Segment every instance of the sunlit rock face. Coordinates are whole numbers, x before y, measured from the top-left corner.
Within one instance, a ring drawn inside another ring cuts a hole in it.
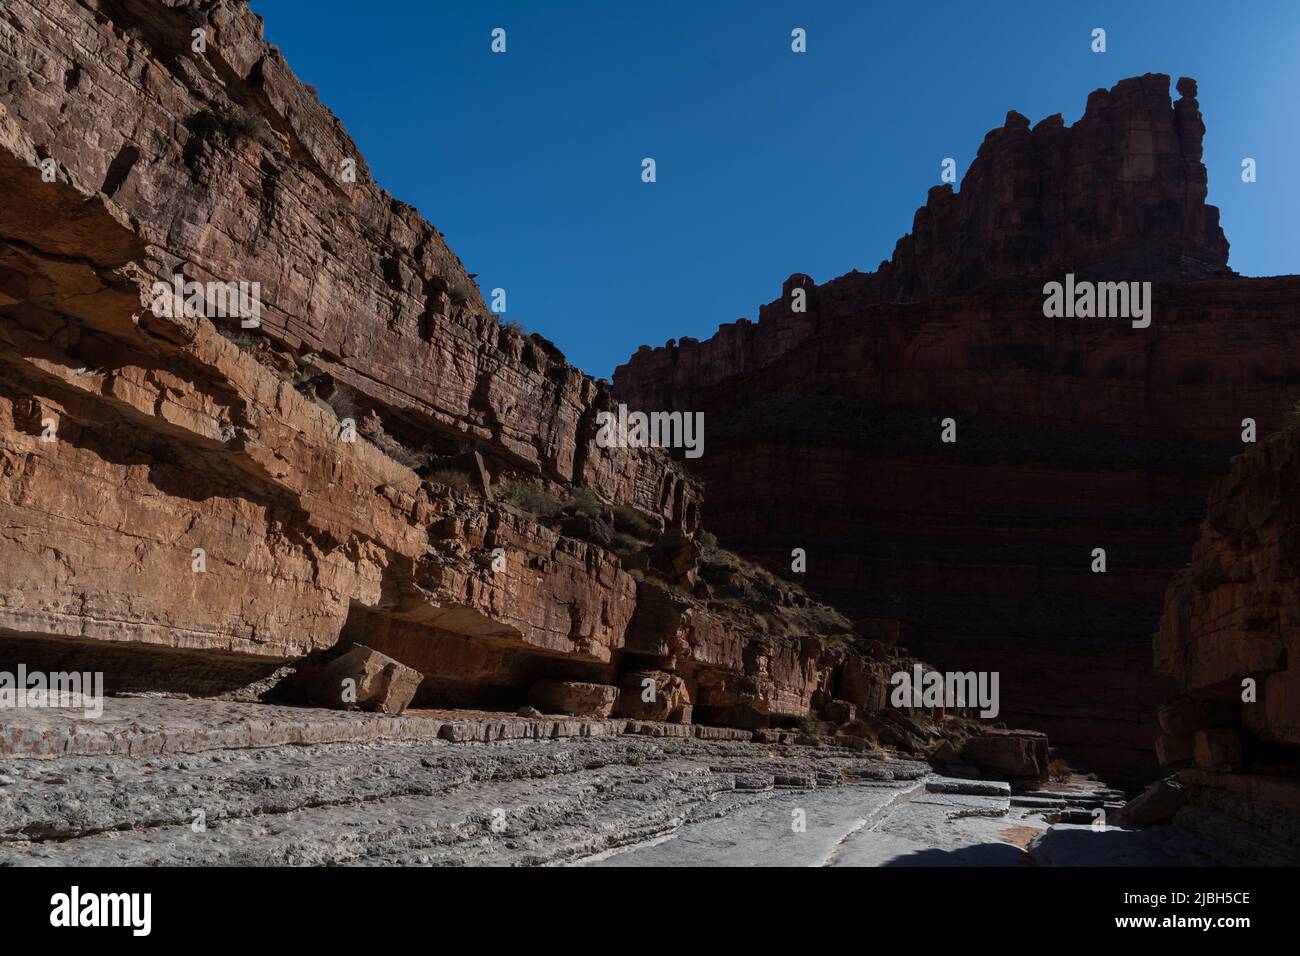
[[[262,21],[242,3],[18,2],[0,8],[0,572],[0,664],[103,670],[107,689],[217,693],[272,686],[282,666],[363,646],[423,675],[413,703],[519,707],[541,681],[596,686],[595,697],[619,697],[632,674],[662,674],[672,718],[758,726],[796,719],[837,699],[866,711],[880,707],[893,650],[857,646],[850,622],[793,586],[758,579],[756,569],[732,568],[733,597],[718,597],[700,576],[700,483],[660,448],[606,447],[596,440],[601,413],[616,408],[608,386],[579,372],[542,336],[520,334],[488,311],[470,274],[431,224],[375,186],[353,140],[262,36]],[[227,283],[256,292],[257,325],[213,300]]]

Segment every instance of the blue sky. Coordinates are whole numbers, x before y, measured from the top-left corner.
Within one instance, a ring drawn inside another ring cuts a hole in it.
[[[808,272],[819,282],[887,259],[949,156],[962,176],[986,132],[1014,108],[1035,121],[1055,112],[1077,121],[1089,91],[1147,71],[1194,77],[1206,123],[1211,202],[1221,207],[1233,268],[1247,275],[1300,273],[1300,182],[1293,170],[1299,152],[1300,2],[997,3],[743,2],[577,2],[252,0],[269,37],[350,129],[381,187],[418,208],[445,236],[484,290],[507,289],[507,316],[553,340],[579,368],[603,378],[639,346],[688,335],[703,338],[775,297],[789,273]],[[1246,155],[1258,160],[1258,182],[1242,184],[1239,165]],[[807,30],[808,53],[791,53],[790,30]],[[1092,28],[1107,29],[1107,53],[1090,52]],[[494,27],[507,30],[507,53],[489,52]],[[658,182],[641,183],[641,159],[656,159]]]

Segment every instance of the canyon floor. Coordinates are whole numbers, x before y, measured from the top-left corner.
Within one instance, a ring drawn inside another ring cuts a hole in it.
[[[917,760],[838,747],[754,741],[748,731],[623,720],[536,718],[462,711],[410,711],[398,717],[188,698],[108,698],[97,719],[72,710],[11,710],[0,738],[0,865],[264,865],[937,866],[1184,865],[1199,861],[1175,827],[1095,829],[1088,821],[1121,805],[1123,794],[1079,776],[1035,791],[1015,791],[1000,781],[948,779]]]

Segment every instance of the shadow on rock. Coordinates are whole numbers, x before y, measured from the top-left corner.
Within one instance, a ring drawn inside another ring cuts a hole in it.
[[[888,867],[995,867],[1024,865],[1027,861],[1024,851],[1013,845],[995,842],[965,847],[956,850],[928,849],[895,858],[884,865]]]
[[[1167,854],[1163,848],[1169,827],[1155,827],[1132,829],[1109,827],[1103,830],[1094,830],[1089,826],[1058,825],[1048,829],[1030,844],[1029,853],[1034,863],[1043,866],[1143,866],[1166,867],[1186,865]]]

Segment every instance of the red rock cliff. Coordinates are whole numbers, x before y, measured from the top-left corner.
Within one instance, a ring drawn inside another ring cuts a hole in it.
[[[1279,426],[1300,393],[1300,364],[1286,347],[1300,329],[1300,280],[1236,278],[1226,267],[1227,247],[1207,195],[1194,82],[1179,80],[1180,100],[1171,104],[1168,76],[1146,75],[1091,94],[1084,118],[1068,129],[1054,116],[1032,128],[1018,113],[987,137],[958,194],[935,188],[891,260],[874,273],[854,273],[820,284],[797,273],[754,323],[724,324],[714,338],[642,349],[614,373],[615,394],[634,407],[704,411],[706,456],[689,465],[706,483],[705,523],[728,544],[786,569],[794,547],[808,549],[808,586],[849,610],[903,619],[905,642],[947,667],[1000,670],[1006,719],[1047,731],[1068,756],[1099,767],[1153,770],[1154,712],[1165,688],[1150,665],[1149,644],[1165,586],[1193,540],[1210,483],[1242,446],[1243,419],[1254,418],[1259,435]],[[1141,330],[1123,319],[1046,319],[1042,283],[1068,273],[1097,280],[1154,281],[1152,324]],[[1106,549],[1107,571],[1091,572],[1093,548]],[[956,423],[956,442],[942,442],[941,422]],[[794,312],[795,288],[803,289],[808,311]]]
[[[608,388],[569,366],[549,342],[502,327],[437,229],[374,185],[352,139],[262,37],[261,21],[242,2],[20,1],[0,4],[0,574],[0,664],[103,670],[109,690],[229,691],[303,658],[363,643],[417,669],[428,702],[516,707],[530,694],[559,707],[612,706],[640,714],[641,674],[673,686],[657,716],[762,726],[834,700],[878,708],[889,654],[858,652],[848,621],[799,592],[703,556],[696,540],[698,483],[660,450],[600,449],[595,416],[612,404]],[[228,316],[157,307],[153,282],[179,276],[197,283],[259,283],[262,324],[250,330]],[[715,599],[706,572],[735,593]]]
[[[1300,479],[1300,430],[1293,420],[1281,431],[1234,459],[1229,474],[1214,486],[1189,566],[1179,571],[1169,585],[1154,645],[1156,670],[1170,680],[1174,690],[1160,707],[1157,752],[1162,767],[1177,773],[1154,790],[1166,798],[1165,814],[1214,849],[1216,862],[1293,865],[1300,859],[1300,652],[1300,510],[1296,505]]]

